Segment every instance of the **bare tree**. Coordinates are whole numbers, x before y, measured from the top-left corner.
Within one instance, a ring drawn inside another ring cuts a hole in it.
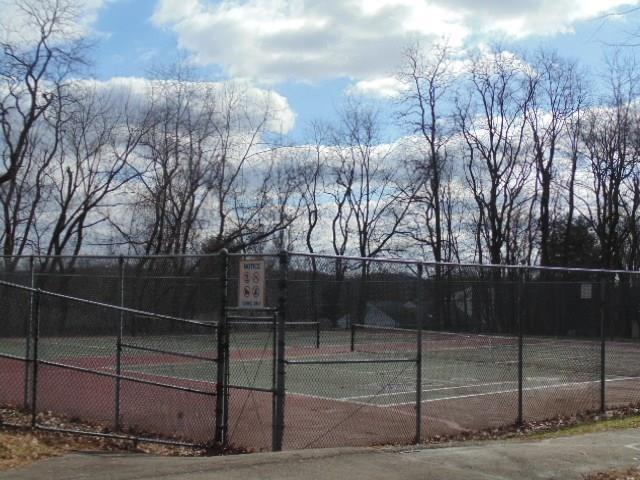
[[[140,120],[131,116],[126,99],[117,109],[113,98],[97,93],[92,86],[81,88],[77,86],[75,103],[68,106],[68,118],[60,132],[60,146],[47,174],[47,196],[39,214],[42,219],[38,226],[38,237],[42,243],[39,250],[48,255],[60,255],[64,253],[76,255],[80,252],[88,230],[106,221],[108,215],[100,209],[115,207],[114,199],[110,197],[137,175],[129,160],[137,146],[143,133]],[[118,103],[124,100],[119,98]]]
[[[567,151],[569,162],[569,173],[563,189],[566,190],[566,221],[564,225],[564,237],[562,257],[562,266],[569,266],[569,249],[573,235],[574,218],[576,210],[576,175],[578,167],[578,161],[581,155],[581,134],[583,126],[584,118],[583,106],[581,106],[567,119],[565,133],[565,138],[568,145]]]
[[[624,230],[626,234],[626,242],[623,249],[623,268],[630,270],[638,270],[640,266],[640,166],[637,162],[632,169],[632,173],[626,181],[625,189],[629,193],[622,196],[622,205],[624,217]],[[636,134],[634,141],[634,149],[640,148],[638,144],[640,136]]]
[[[397,236],[410,208],[415,200],[415,191],[417,187],[401,164],[393,160],[393,146],[382,142],[380,136],[380,126],[377,111],[361,104],[353,103],[346,107],[341,118],[339,147],[337,151],[341,164],[349,165],[348,181],[344,182],[348,191],[347,201],[351,208],[357,243],[358,254],[363,257],[374,257],[382,253],[393,251],[398,247],[392,246],[392,241]]]
[[[348,200],[354,183],[355,167],[353,163],[353,158],[344,155],[336,154],[336,148],[333,148],[333,158],[328,168],[329,173],[325,178],[325,183],[322,190],[332,199],[332,204],[333,212],[331,222],[331,230],[332,236],[331,241],[334,254],[338,256],[343,256],[346,252],[352,232],[351,222],[353,210]]]
[[[638,111],[634,102],[638,92],[639,80],[637,67],[633,59],[616,56],[609,60],[608,99],[606,105],[591,111],[585,120],[582,138],[591,175],[590,197],[583,198],[583,204],[591,224],[599,240],[601,252],[601,267],[606,268],[622,268],[622,252],[626,234],[623,216],[623,200],[627,181],[631,178],[640,159],[640,155],[635,138],[638,134]]]
[[[540,257],[540,265],[546,265],[550,263],[548,243],[550,234],[552,195],[552,185],[555,175],[555,163],[559,140],[565,131],[567,122],[580,108],[584,101],[584,94],[575,63],[561,58],[554,52],[539,50],[532,61],[532,68],[527,71],[531,99],[525,113],[530,129],[536,173],[537,191],[539,190],[538,206],[538,222]]]
[[[465,146],[466,179],[477,207],[475,222],[475,233],[477,241],[478,261],[484,261],[483,247],[487,245],[489,263],[517,262],[513,252],[508,249],[507,238],[512,228],[511,222],[531,170],[531,165],[526,159],[525,113],[531,100],[531,90],[525,79],[522,63],[513,55],[496,49],[487,55],[478,55],[471,60],[468,77],[470,93],[468,98],[457,98],[457,121]]]
[[[6,182],[0,185],[0,202],[4,227],[0,235],[3,246],[3,253],[6,257],[22,255],[28,251],[33,252],[37,246],[33,233],[36,228],[37,214],[41,207],[41,202],[46,196],[47,176],[51,164],[58,153],[62,128],[65,122],[66,115],[63,108],[65,104],[58,95],[55,104],[43,115],[43,119],[36,127],[31,129],[26,150],[17,163],[16,175]]]
[[[140,181],[135,183],[137,203],[143,208],[142,214],[133,220],[141,223],[139,229],[132,229],[133,236],[128,238],[131,246],[145,254],[179,254],[193,248],[196,235],[202,229],[200,212],[214,186],[216,168],[222,153],[215,131],[217,108],[215,92],[208,86],[188,81],[180,70],[173,70],[174,78],[151,83],[150,116],[150,127],[142,139],[140,152],[146,163],[140,166]]]
[[[415,198],[416,185],[411,182],[410,177],[401,164],[393,160],[393,146],[382,142],[380,136],[380,125],[377,111],[358,102],[352,102],[347,104],[342,112],[341,121],[337,131],[336,153],[341,167],[339,184],[343,187],[344,196],[336,197],[341,199],[346,198],[351,224],[346,227],[351,228],[357,239],[355,246],[360,257],[374,257],[384,253],[395,252],[400,248],[393,243],[400,231]],[[368,293],[369,262],[362,261],[358,300],[357,323],[364,323]]]
[[[335,274],[335,281],[330,288],[332,299],[340,298],[348,265],[342,258],[346,253],[353,235],[353,207],[349,200],[355,182],[355,160],[352,156],[344,154],[342,137],[334,127],[330,133],[330,147],[327,153],[328,157],[325,174],[322,179],[322,192],[330,198],[329,205],[331,213],[331,246],[336,257],[334,266]],[[334,326],[337,325],[340,310],[338,302],[332,302],[333,306],[329,314]]]
[[[11,6],[15,9],[12,24],[4,23],[0,24],[0,45],[2,52],[0,59],[0,114],[2,169],[0,173],[0,185],[15,178],[20,167],[25,165],[25,157],[33,151],[29,143],[34,141],[34,133],[46,112],[60,102],[60,97],[67,95],[69,78],[84,62],[84,55],[87,45],[78,34],[78,13],[75,2],[71,0],[15,0]]]
[[[314,253],[313,236],[320,218],[320,197],[322,194],[322,180],[327,166],[328,136],[326,127],[318,122],[314,122],[311,126],[312,140],[309,144],[308,158],[303,163],[303,168],[301,169],[302,181],[302,200],[306,214],[305,242],[308,253]]]
[[[450,189],[451,173],[446,147],[453,133],[451,122],[445,117],[443,104],[454,80],[450,72],[451,50],[447,45],[435,45],[425,51],[417,44],[404,51],[404,66],[398,76],[404,87],[400,103],[400,119],[411,135],[415,135],[419,140],[419,144],[412,149],[419,153],[414,165],[417,181],[421,187],[417,192],[415,209],[421,211],[418,221],[425,226],[419,225],[409,233],[412,239],[429,247],[435,262],[451,260],[453,252],[451,233],[446,216],[452,207],[446,203],[452,199],[447,193]]]
[[[207,251],[217,251],[223,247],[235,252],[258,248],[271,240],[274,236],[287,229],[299,215],[299,199],[293,200],[299,190],[299,178],[296,170],[290,168],[281,158],[280,149],[265,142],[268,126],[275,113],[268,98],[262,103],[256,103],[245,92],[232,86],[221,90],[218,104],[220,109],[213,124],[215,141],[220,149],[214,171],[211,211],[213,234],[209,236],[205,247]]]

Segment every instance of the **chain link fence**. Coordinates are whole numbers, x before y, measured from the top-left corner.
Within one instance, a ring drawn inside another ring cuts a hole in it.
[[[19,406],[29,413],[32,426],[49,429],[46,411],[100,424],[103,434],[186,444],[216,442],[263,450],[421,442],[430,437],[451,435],[638,403],[640,397],[640,277],[638,273],[572,269],[445,264],[302,254],[260,255],[218,255],[170,257],[5,257],[0,277],[0,404]],[[243,305],[243,261],[259,262],[265,281],[256,306]]]
[[[216,373],[218,368],[216,299],[204,289],[218,288],[219,262],[212,258],[40,257],[5,258],[0,284],[2,308],[0,327],[0,404],[16,406],[28,413],[30,426],[51,430],[70,430],[110,437],[187,445],[201,445],[214,440],[216,424]]]

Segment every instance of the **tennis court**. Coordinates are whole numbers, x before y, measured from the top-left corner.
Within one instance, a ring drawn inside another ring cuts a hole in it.
[[[316,327],[287,327],[285,448],[410,442],[415,435],[416,423],[417,384],[421,385],[421,417],[423,436],[444,435],[514,423],[518,414],[518,337],[423,331],[421,379],[417,380],[417,331],[362,326],[353,332],[348,329],[321,331],[319,346]],[[188,431],[191,439],[205,441],[213,435],[214,421],[211,414],[215,409],[213,394],[216,390],[216,332],[196,334],[123,336],[120,374],[125,378],[156,382],[156,386],[124,380],[121,404],[131,406],[121,412],[121,421],[147,431],[175,435],[182,430]],[[523,345],[523,416],[526,421],[599,408],[601,381],[599,369],[601,343],[596,339],[527,338]],[[111,377],[100,377],[100,373],[115,374],[114,338],[106,336],[40,337],[38,356],[41,361],[40,407],[97,420],[112,421],[114,384]],[[234,443],[261,449],[270,449],[273,415],[272,392],[274,385],[274,330],[271,325],[258,326],[254,324],[230,328],[229,397],[229,439]],[[635,342],[608,342],[605,384],[608,404],[624,403],[640,391],[640,349]],[[0,342],[0,353],[19,356],[25,342],[6,338]],[[177,386],[188,390],[167,392],[161,385]],[[356,335],[351,352],[352,332]],[[69,370],[66,366],[87,370]]]
[[[640,328],[636,326],[640,292],[633,275],[619,282],[601,272],[552,272],[541,276],[504,267],[498,275],[481,266],[432,266],[407,262],[292,255],[286,271],[274,256],[264,256],[266,272],[265,300],[268,318],[253,312],[254,321],[235,320],[239,281],[238,255],[220,271],[216,258],[171,261],[149,260],[127,267],[127,260],[107,262],[121,270],[98,269],[100,259],[85,259],[86,273],[46,275],[48,291],[4,281],[0,298],[4,322],[0,326],[0,402],[31,409],[36,427],[44,420],[37,413],[49,411],[102,424],[107,432],[201,443],[217,439],[255,449],[274,449],[278,435],[284,448],[410,443],[417,439],[513,425],[517,421],[540,420],[640,402]],[[226,315],[227,336],[220,333],[220,319]],[[185,264],[192,265],[187,272],[169,270]],[[278,354],[280,331],[283,335],[283,355]]]

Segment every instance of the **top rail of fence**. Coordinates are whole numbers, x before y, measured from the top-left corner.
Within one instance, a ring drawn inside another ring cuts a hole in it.
[[[126,307],[96,301],[62,294],[46,290],[35,288],[0,280],[0,286],[35,293],[46,296],[66,300],[73,302],[100,307],[149,318],[163,320],[168,320],[216,329],[218,326],[208,322],[204,322],[167,315]]]
[[[493,264],[458,262],[436,262],[426,261],[419,259],[410,259],[383,257],[366,257],[339,255],[292,252],[288,252],[289,256],[294,257],[321,258],[339,260],[379,263],[392,263],[410,265],[422,265],[428,267],[436,267],[440,266],[445,267],[464,268],[517,270],[528,271],[526,270],[586,273],[603,274],[627,274],[640,275],[640,271],[612,269],[596,269],[573,267],[558,267],[527,265]]]
[[[498,264],[463,262],[443,262],[427,261],[417,258],[367,257],[316,253],[300,252],[292,251],[287,253],[289,257],[310,258],[318,258],[335,260],[410,265],[420,265],[430,268],[444,267],[449,268],[469,268],[494,270],[498,269],[514,271],[544,271],[565,273],[605,274],[610,275],[621,274],[639,276],[640,271],[617,269],[601,269],[573,267],[527,265]],[[133,255],[40,255],[0,256],[2,260],[57,259],[72,259],[115,260],[119,259],[128,260],[195,259],[212,259],[220,257],[220,253],[208,253],[206,254],[189,254]],[[281,253],[248,253],[234,252],[228,253],[229,257],[244,258],[275,258],[279,257]]]

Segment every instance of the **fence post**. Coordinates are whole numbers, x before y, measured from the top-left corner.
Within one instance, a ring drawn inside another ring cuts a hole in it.
[[[515,310],[517,317],[518,339],[518,404],[517,425],[523,425],[523,316],[522,312],[524,299],[523,291],[526,271],[524,269],[519,272],[517,280],[517,290]]]
[[[416,361],[416,423],[415,444],[421,443],[422,435],[422,366],[423,358],[422,354],[423,334],[424,296],[423,284],[422,280],[423,276],[423,265],[420,263],[417,264],[416,292],[416,326],[417,330]]]
[[[355,343],[355,333],[356,335],[355,325],[359,320],[359,313],[358,315],[359,303],[360,302],[359,297],[356,300],[356,311],[354,316],[353,314],[351,304],[348,304],[349,319],[350,335],[350,351],[354,353]],[[351,298],[351,291],[346,298]],[[351,285],[350,281],[347,285]],[[353,321],[355,316],[355,322]],[[358,294],[361,295],[361,292]]]
[[[38,370],[38,355],[39,333],[40,329],[39,320],[40,298],[40,291],[39,289],[34,292],[33,308],[31,314],[32,335],[33,349],[32,383],[31,400],[31,426],[35,428],[37,417],[37,392]]]
[[[124,324],[124,311],[120,309],[119,320],[116,343],[116,375],[115,398],[115,420],[114,425],[116,431],[119,431],[121,426],[120,422],[121,392],[121,375],[122,353],[122,339]],[[119,291],[120,295],[119,302],[121,307],[124,307],[125,303],[125,283],[124,258],[121,254],[119,257]]]
[[[282,251],[279,256],[280,275],[278,309],[277,342],[277,361],[276,400],[273,430],[272,447],[273,451],[282,451],[285,423],[284,425],[285,407],[285,364],[286,360],[285,355],[285,329],[287,297],[287,281],[289,257],[287,251]]]
[[[34,298],[34,292],[32,289],[29,294],[29,311],[26,323],[25,336],[25,370],[24,393],[23,404],[25,409],[29,409],[29,393],[30,377],[33,363],[31,357],[31,353],[32,321]],[[36,288],[34,255],[29,256],[30,268],[30,285],[31,289]]]
[[[219,317],[217,332],[217,367],[216,390],[216,424],[215,441],[221,444],[226,445],[228,439],[227,434],[228,409],[226,403],[227,398],[226,377],[226,367],[228,360],[228,344],[226,322],[226,318],[229,260],[228,251],[224,248],[219,255],[219,277],[220,285],[219,290],[220,294]]]
[[[606,375],[606,367],[605,362],[606,358],[605,345],[605,339],[606,329],[605,325],[606,321],[605,316],[606,290],[606,276],[602,276],[600,288],[600,335],[601,339],[600,352],[601,359],[600,386],[600,411],[604,412],[606,408],[605,396],[606,382],[605,383]]]
[[[277,353],[278,349],[278,320],[279,318],[278,311],[277,309],[273,311],[272,324],[272,395],[272,444],[275,437],[276,413],[276,406],[278,397],[277,392],[277,381],[278,357]]]

